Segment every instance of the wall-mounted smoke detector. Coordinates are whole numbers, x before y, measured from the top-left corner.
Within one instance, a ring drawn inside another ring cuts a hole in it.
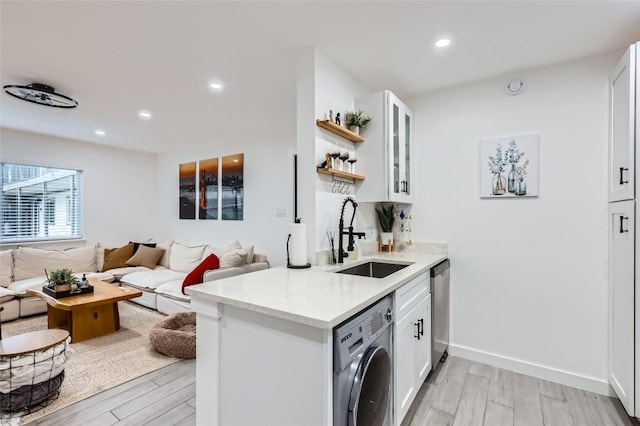
[[[509,81],[507,85],[506,86],[506,90],[507,94],[511,95],[515,95],[519,94],[523,91],[525,87],[525,83],[521,80],[519,79],[516,79]]]
[[[25,86],[19,85],[5,85],[3,88],[6,93],[16,98],[30,102],[42,105],[59,108],[74,108],[78,106],[78,102],[70,97],[55,92],[54,87],[39,83],[33,83]]]

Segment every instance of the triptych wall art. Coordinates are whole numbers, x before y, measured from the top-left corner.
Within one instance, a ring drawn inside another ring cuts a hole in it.
[[[539,173],[539,135],[533,133],[532,135],[514,136],[484,140],[480,140],[480,198],[513,198],[538,197]]]
[[[243,172],[244,164],[244,154],[237,154],[218,158],[205,159],[198,162],[183,163],[179,165],[179,219],[196,219],[196,209],[198,213],[197,217],[201,220],[243,220],[244,194]]]

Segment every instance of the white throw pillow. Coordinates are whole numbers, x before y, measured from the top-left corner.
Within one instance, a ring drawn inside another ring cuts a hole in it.
[[[235,250],[244,248],[242,246],[237,239],[224,248],[224,252],[232,251]]]
[[[171,247],[169,264],[170,270],[189,273],[201,262],[206,245],[194,246],[188,246],[175,242]]]
[[[246,264],[250,264],[253,262],[254,246],[245,247],[243,248],[237,239],[236,239],[224,249],[224,252],[220,255],[218,255],[221,267],[235,267],[242,266]]]
[[[229,267],[237,267],[245,265],[247,262],[248,253],[247,249],[242,248],[224,252],[220,260],[220,268]]]
[[[157,264],[164,267],[169,268],[169,264],[171,248],[174,242],[173,240],[169,240],[169,241],[162,243],[158,243],[155,248],[161,248],[165,250],[163,255],[160,259]]]

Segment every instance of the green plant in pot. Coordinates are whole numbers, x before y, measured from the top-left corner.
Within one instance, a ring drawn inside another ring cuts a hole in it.
[[[77,286],[79,282],[78,278],[74,276],[71,269],[65,268],[52,271],[48,276],[49,287],[53,289],[57,292],[66,291],[70,291],[74,284]]]
[[[394,206],[395,205],[391,204],[387,206],[383,205],[382,204],[380,208],[376,208],[376,212],[378,217],[381,230],[381,235],[380,235],[382,244],[387,245],[393,244],[393,226],[395,222]]]
[[[361,128],[364,129],[372,119],[371,117],[367,115],[361,110],[354,111],[345,111],[344,121],[345,125],[354,133],[359,134]]]

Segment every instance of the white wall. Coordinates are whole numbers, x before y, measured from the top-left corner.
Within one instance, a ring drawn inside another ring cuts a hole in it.
[[[420,95],[407,100],[415,113],[415,203],[413,207],[413,239],[420,241],[448,241],[451,261],[451,338],[453,353],[606,392],[607,356],[607,179],[608,73],[617,59],[616,53],[551,66]],[[479,139],[529,133],[540,133],[540,196],[533,199],[479,199],[479,181],[480,172]],[[506,95],[503,88],[510,79],[517,77],[527,81],[526,91],[518,96]]]
[[[350,185],[349,194],[334,192],[333,182],[330,176],[317,174],[316,169],[324,160],[327,152],[337,150],[346,150],[357,154],[357,144],[335,135],[316,126],[315,121],[329,115],[329,110],[333,111],[334,119],[338,111],[343,117],[346,110],[354,110],[354,99],[369,92],[366,88],[318,49],[311,49],[301,54],[298,63],[298,152],[301,158],[300,171],[303,175],[302,179],[304,191],[314,191],[315,198],[305,195],[304,202],[313,204],[314,208],[303,221],[312,222],[308,227],[309,258],[312,263],[326,263],[326,251],[330,248],[327,232],[333,232],[335,236],[335,248],[338,244],[338,223],[342,204],[347,195],[357,199],[357,185]],[[352,214],[351,204],[345,210],[346,222],[347,226]],[[309,137],[314,137],[315,145],[309,146]]]
[[[219,140],[193,147],[185,147],[158,155],[156,182],[157,200],[153,206],[156,211],[155,222],[160,240],[172,239],[185,243],[206,243],[223,248],[237,238],[243,246],[254,245],[256,252],[266,254],[272,266],[284,265],[286,260],[286,243],[289,224],[293,222],[293,153],[295,142],[293,126],[275,126],[257,134],[250,134],[240,128],[236,140]],[[178,209],[178,164],[229,155],[244,152],[244,221],[218,220],[180,220]],[[286,217],[276,217],[277,208],[286,209]]]
[[[2,128],[0,132],[0,161],[31,165],[48,166],[83,170],[83,200],[84,236],[88,246],[99,242],[110,244],[123,244],[132,240],[144,240],[154,236],[155,226],[155,191],[156,155],[54,137]],[[65,247],[70,244],[62,243]]]

